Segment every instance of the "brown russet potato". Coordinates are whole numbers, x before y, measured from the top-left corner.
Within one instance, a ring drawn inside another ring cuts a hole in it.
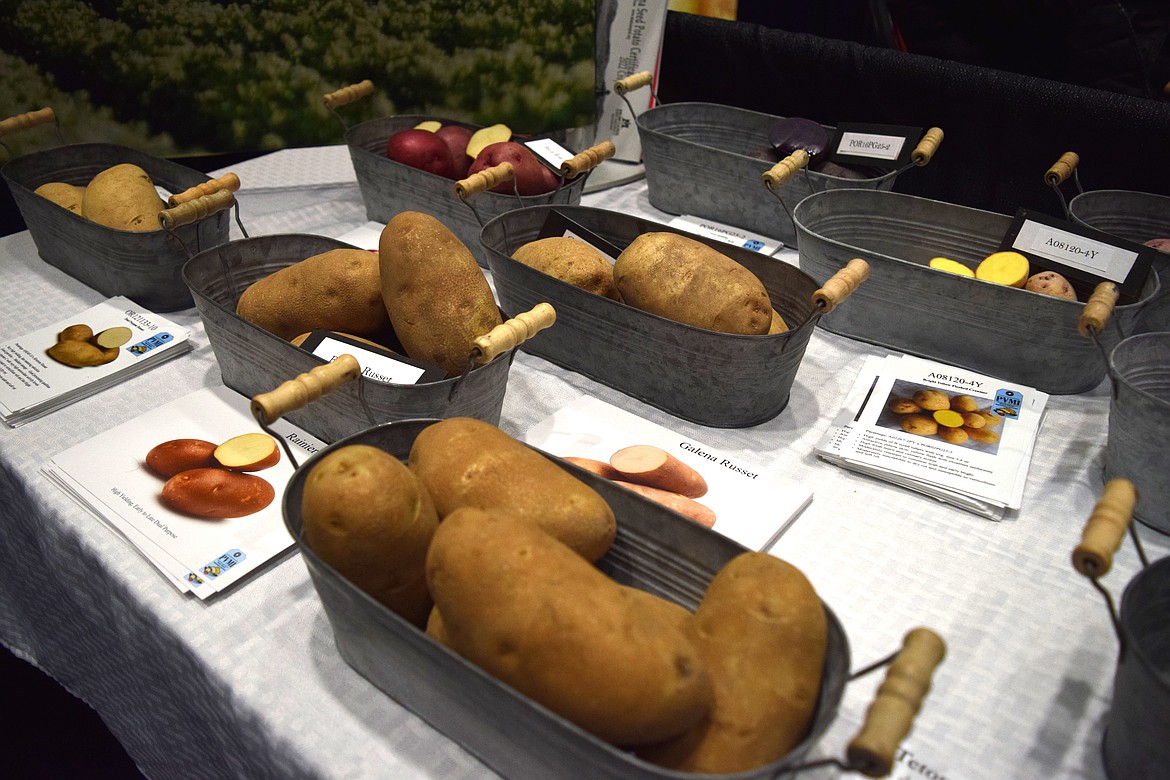
[[[101,225],[120,230],[142,232],[162,229],[158,216],[166,207],[149,174],[138,165],[123,163],[108,168],[95,175],[86,187],[82,207],[82,216]]]
[[[382,230],[379,243],[381,291],[385,309],[408,356],[437,365],[451,374],[459,374],[467,367],[476,339],[501,323],[502,319],[486,277],[471,252],[454,233],[439,220],[429,214],[407,211],[395,215]]]
[[[726,255],[695,239],[669,232],[649,232],[640,235],[623,250],[614,263],[614,280],[624,303],[681,323],[719,332],[746,335],[767,335],[772,322],[772,307],[766,288],[752,272]]]
[[[768,335],[771,335],[788,332],[789,328],[787,324],[780,314],[773,308],[770,325],[768,331]]]
[[[808,734],[820,692],[828,639],[826,613],[811,583],[796,567],[765,552],[746,552],[732,559],[714,576],[694,616],[699,652],[709,672],[714,690],[714,703],[708,715],[686,733],[670,741],[638,750],[639,756],[669,769],[708,774],[746,771],[778,759],[790,752]]]
[[[377,254],[361,249],[338,248],[306,258],[283,268],[255,282],[245,289],[237,304],[236,311],[242,318],[285,340],[317,328],[366,336],[386,331],[390,321],[383,303]]]
[[[82,210],[86,187],[62,182],[48,182],[36,188],[34,193],[43,197],[60,206],[80,215]]]
[[[712,686],[689,632],[680,626],[677,611],[652,603],[616,582],[533,523],[501,509],[483,510],[465,506],[442,519],[427,555],[427,580],[452,649],[511,687],[605,741],[624,747],[663,741],[692,727],[711,708]]]
[[[537,270],[592,293],[616,300],[618,296],[613,277],[613,262],[586,241],[568,236],[554,236],[529,242],[516,249],[512,256],[516,260]]]
[[[489,423],[474,418],[456,417],[433,423],[418,434],[410,451],[408,465],[427,489],[441,519],[463,506],[506,510],[520,518],[538,525],[590,561],[596,561],[608,550],[616,534],[616,521],[612,510],[597,492],[549,459]]]
[[[415,626],[424,627],[433,605],[425,581],[426,553],[438,523],[438,516],[426,488],[402,462],[380,448],[364,445],[346,445],[330,453],[315,464],[305,480],[301,509],[305,543],[322,559],[359,588]]]
[[[164,503],[179,512],[194,516],[215,519],[233,518],[252,514],[268,506],[275,499],[275,490],[267,480],[253,474],[235,472],[220,468],[195,468],[182,471],[169,478],[163,486],[161,497]]]
[[[209,441],[191,438],[182,438],[162,442],[151,449],[146,455],[145,462],[150,469],[165,479],[187,470],[214,466],[213,455],[217,445]]]
[[[83,323],[68,326],[58,334],[58,341],[65,341],[70,340],[79,341],[87,341],[93,338],[94,333],[91,327]]]

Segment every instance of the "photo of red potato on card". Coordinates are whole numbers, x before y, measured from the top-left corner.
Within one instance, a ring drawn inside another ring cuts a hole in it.
[[[567,456],[562,459],[640,494],[709,528],[715,526],[716,514],[711,508],[695,500],[706,494],[708,489],[706,481],[698,471],[661,448],[651,445],[633,445],[621,449],[612,454],[607,462],[591,458]]]

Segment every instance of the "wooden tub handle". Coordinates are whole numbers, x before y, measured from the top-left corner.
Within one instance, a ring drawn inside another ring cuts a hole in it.
[[[901,649],[888,669],[886,675],[868,709],[861,729],[847,746],[846,757],[849,768],[871,777],[884,777],[891,771],[898,746],[907,735],[925,697],[930,689],[933,672],[945,656],[946,648],[943,639],[929,629],[920,627],[907,632]]]
[[[629,92],[639,89],[652,83],[654,74],[650,71],[641,71],[617,80],[614,84],[614,92],[620,96],[624,96]]]
[[[0,137],[24,131],[43,124],[55,122],[55,114],[52,108],[46,107],[40,109],[6,118],[0,121]]]
[[[1111,315],[1119,297],[1119,292],[1115,283],[1106,281],[1098,284],[1086,303],[1078,322],[1078,331],[1082,336],[1090,337],[1095,333],[1099,333],[1103,330]]]
[[[605,160],[613,157],[616,153],[616,148],[611,140],[606,140],[579,153],[561,164],[560,173],[567,179],[572,179],[596,167]]]
[[[288,413],[299,409],[336,389],[344,383],[360,376],[361,368],[356,358],[345,352],[329,363],[315,367],[282,384],[273,390],[253,397],[250,407],[254,418],[262,425],[268,425]]]
[[[326,108],[331,110],[357,101],[373,93],[374,86],[371,80],[366,79],[362,81],[323,95],[323,102]]]
[[[220,177],[201,183],[179,193],[171,195],[168,200],[168,205],[172,208],[216,191],[225,190],[232,192],[238,191],[240,187],[240,181],[237,175],[229,172]]]
[[[508,162],[503,162],[480,171],[467,178],[456,181],[454,187],[456,194],[463,198],[489,190],[499,184],[512,180],[515,176],[513,166]]]
[[[1087,577],[1104,576],[1111,568],[1114,554],[1119,549],[1130,524],[1134,508],[1138,499],[1136,487],[1128,479],[1116,478],[1106,483],[1101,497],[1096,504],[1084,527],[1081,540],[1072,553],[1072,564],[1076,571]]]
[[[235,204],[235,199],[231,190],[217,190],[210,193],[185,202],[177,206],[160,211],[158,217],[160,225],[167,230],[172,230],[177,227],[193,223],[230,208]]]
[[[936,127],[931,127],[926,132],[913,151],[911,157],[912,163],[916,166],[924,166],[929,163],[936,152],[944,137],[943,129]]]
[[[1075,171],[1079,162],[1079,155],[1072,151],[1068,151],[1063,153],[1057,161],[1045,172],[1044,179],[1045,183],[1051,187],[1055,187],[1060,185],[1070,177]]]
[[[814,305],[820,305],[824,307],[824,313],[830,312],[852,294],[869,275],[870,266],[864,259],[854,258],[825,282],[823,286],[814,292],[812,298]]]
[[[474,341],[476,365],[486,364],[503,352],[517,347],[540,331],[554,324],[556,317],[555,307],[546,302],[540,302],[529,311],[520,314],[505,321]]]
[[[808,152],[802,149],[797,149],[761,175],[762,182],[770,190],[774,190],[790,179],[800,170],[808,165],[810,158]]]

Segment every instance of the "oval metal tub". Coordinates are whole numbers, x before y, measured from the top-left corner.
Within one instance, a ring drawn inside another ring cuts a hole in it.
[[[743,248],[689,234],[652,221],[599,208],[540,206],[505,213],[486,224],[481,235],[501,306],[525,310],[540,301],[549,301],[557,311],[557,325],[525,342],[522,349],[589,377],[686,420],[713,427],[747,427],[767,421],[781,412],[788,403],[790,390],[814,327],[812,295],[819,287],[811,277],[788,264]],[[643,232],[673,232],[702,241],[747,267],[763,282],[775,307],[792,330],[762,337],[721,333],[679,323],[581,289],[513,260],[511,254],[521,245],[537,239],[547,217],[556,211],[622,249]]]
[[[1068,204],[1068,217],[1073,221],[1139,244],[1154,239],[1170,239],[1170,197],[1145,192],[1118,190],[1095,190],[1078,194]],[[1148,305],[1139,324],[1139,331],[1170,331],[1170,254],[1160,252],[1154,256],[1153,266],[1157,271],[1162,292],[1157,301]]]
[[[401,115],[367,121],[348,129],[345,136],[369,221],[385,223],[402,211],[420,211],[436,217],[467,245],[481,266],[486,267],[486,258],[478,240],[482,224],[501,213],[528,205],[580,202],[587,174],[570,179],[556,191],[544,195],[522,196],[487,191],[475,195],[465,202],[455,193],[453,180],[390,160],[385,153],[387,141],[397,131],[412,128],[420,122],[435,117],[418,115]],[[440,119],[445,124],[460,124],[475,130],[478,126]]]
[[[846,305],[823,317],[820,324],[828,331],[873,344],[960,366],[1055,394],[1081,393],[1093,388],[1104,378],[1106,369],[1101,350],[1076,327],[1084,304],[934,270],[927,266],[931,257],[942,256],[974,266],[998,248],[1012,221],[1010,216],[899,193],[856,190],[836,190],[810,195],[795,208],[801,269],[818,279],[828,278],[849,258],[861,257],[871,263],[870,277]],[[1117,306],[1100,339],[1107,350],[1134,330],[1147,302],[1160,291],[1156,274],[1151,274],[1138,302]]]
[[[195,255],[182,269],[183,279],[190,288],[226,385],[250,398],[271,390],[287,379],[323,364],[323,360],[236,315],[235,309],[240,296],[250,284],[300,260],[336,248],[356,248],[338,240],[312,235],[284,234],[237,240]],[[365,379],[346,384],[305,408],[288,414],[287,419],[328,443],[381,422],[408,418],[470,416],[498,425],[514,350],[507,354],[472,370],[461,377],[419,384],[386,384]]]
[[[636,120],[643,153],[650,204],[663,211],[707,218],[776,238],[795,247],[799,237],[790,217],[791,209],[809,193],[838,188],[891,189],[898,172],[875,172],[870,178],[850,179],[803,169],[772,193],[761,182],[761,175],[776,163],[755,154],[769,149],[768,127],[781,117],[719,104],[682,102],[655,106],[639,115]]]
[[[363,592],[318,557],[302,540],[301,496],[307,474],[326,453],[347,444],[372,444],[405,461],[415,437],[432,420],[412,420],[381,425],[344,439],[301,465],[289,483],[282,502],[286,526],[298,545],[332,627],[337,647],[344,660],[368,681],[505,777],[539,777],[551,780],[587,777],[597,780],[644,780],[698,776],[659,768],[597,738],[506,685],[437,642]],[[550,458],[597,491],[611,506],[618,520],[618,535],[610,551],[597,564],[619,583],[642,589],[694,610],[715,572],[746,548],[644,498],[559,459]],[[705,777],[733,777],[739,780],[770,778],[800,763],[835,717],[849,672],[849,646],[843,627],[826,604],[829,634],[821,691],[810,732],[790,754],[749,772]]]
[[[8,185],[42,259],[106,296],[124,295],[144,307],[157,312],[169,312],[190,307],[193,299],[181,276],[182,266],[192,254],[229,241],[229,215],[225,210],[192,224],[179,226],[171,233],[162,229],[142,232],[117,230],[90,221],[35,194],[35,189],[46,182],[58,181],[81,186],[87,185],[94,175],[117,164],[132,163],[146,170],[156,184],[174,195],[211,180],[209,176],[184,166],[116,144],[94,143],[63,146],[27,154],[7,162],[0,171]]]

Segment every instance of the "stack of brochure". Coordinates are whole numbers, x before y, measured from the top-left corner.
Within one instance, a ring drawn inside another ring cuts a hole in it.
[[[963,369],[911,356],[867,357],[844,405],[817,445],[817,454],[826,461],[915,490],[997,521],[1020,506],[1037,434],[1049,395],[1040,391]]]
[[[752,550],[763,551],[771,547],[813,499],[810,489],[782,479],[760,464],[728,454],[594,398],[582,397],[531,428],[524,436],[526,443],[607,477],[652,498]],[[636,447],[643,458],[666,452],[693,473],[698,489],[679,494],[644,473],[639,476],[619,473],[613,466],[622,462],[616,454]],[[653,488],[648,493],[638,486]]]
[[[205,599],[221,592],[295,545],[283,521],[280,499],[297,465],[325,446],[321,441],[281,419],[270,427],[276,437],[262,430],[249,411],[249,399],[225,387],[203,389],[162,406],[58,454],[41,471],[89,511],[124,537],[178,589]],[[258,452],[257,462],[224,469],[214,448],[230,440],[245,441],[247,452]],[[287,443],[297,462],[291,462],[280,439]],[[258,442],[275,446],[266,451]]]
[[[127,298],[115,297],[65,320],[57,322],[0,345],[0,419],[11,427],[16,427],[114,385],[190,350],[187,329],[139,307]]]

